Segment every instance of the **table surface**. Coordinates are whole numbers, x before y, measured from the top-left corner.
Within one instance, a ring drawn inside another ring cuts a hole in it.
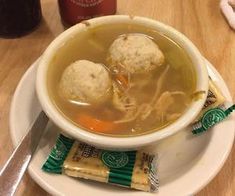
[[[155,19],[172,26],[187,36],[198,47],[201,52],[216,68],[226,81],[234,100],[235,96],[235,32],[230,29],[220,11],[218,0],[160,0],[118,0],[118,9],[117,14],[127,14],[143,16]],[[43,19],[39,27],[33,32],[23,37],[16,39],[0,39],[0,129],[1,127],[0,136],[1,140],[0,145],[0,169],[13,151],[13,146],[10,138],[9,127],[9,111],[11,100],[17,85],[22,76],[28,68],[43,52],[51,41],[65,29],[61,23],[56,0],[44,0],[41,1],[43,13]],[[204,189],[200,191],[197,195],[217,195],[230,196],[235,195],[235,145],[232,151],[221,171]],[[43,189],[41,189],[26,173],[15,195],[48,195]]]

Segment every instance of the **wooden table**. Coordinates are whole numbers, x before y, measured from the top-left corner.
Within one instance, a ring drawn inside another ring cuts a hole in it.
[[[227,83],[234,99],[235,97],[235,32],[230,29],[220,11],[219,6],[219,0],[127,0],[118,0],[118,14],[129,14],[150,17],[172,26],[177,29],[191,39],[205,57],[213,64],[223,77]],[[13,150],[9,132],[9,110],[12,96],[17,85],[21,77],[32,63],[38,58],[53,39],[64,30],[58,12],[57,1],[53,0],[41,0],[44,17],[39,27],[32,33],[24,37],[17,39],[0,39],[0,130],[0,136],[1,140],[0,145],[0,169]],[[198,195],[207,195],[230,196],[235,195],[235,148],[234,146],[232,152],[222,169],[212,182],[203,189]],[[17,192],[17,195],[46,195],[47,193],[42,189],[26,174]]]

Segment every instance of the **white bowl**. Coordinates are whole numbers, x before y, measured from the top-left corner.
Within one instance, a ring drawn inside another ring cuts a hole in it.
[[[117,24],[123,23],[138,24],[153,28],[167,36],[180,45],[187,53],[191,59],[195,68],[197,78],[196,91],[205,91],[205,94],[202,94],[201,98],[191,103],[187,110],[178,120],[166,127],[158,131],[143,135],[127,137],[114,137],[101,135],[89,132],[78,127],[73,124],[62,115],[56,108],[49,97],[48,93],[46,76],[47,74],[48,66],[59,49],[69,40],[79,35],[82,31],[86,30],[87,26],[81,23],[74,26],[64,32],[55,39],[48,47],[41,58],[37,72],[36,89],[38,97],[43,109],[50,119],[66,134],[74,138],[104,149],[127,150],[136,149],[140,147],[148,145],[170,136],[181,130],[190,124],[194,120],[201,110],[206,99],[208,88],[208,75],[204,60],[198,50],[188,38],[171,27],[151,19],[140,17],[134,17],[118,15],[113,16],[107,16],[89,20],[90,26],[98,26],[104,24]]]

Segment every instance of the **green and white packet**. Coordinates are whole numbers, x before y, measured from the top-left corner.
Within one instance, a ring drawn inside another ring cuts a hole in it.
[[[87,144],[79,142],[61,135],[59,135],[55,145],[52,150],[42,168],[46,172],[60,174],[64,174],[73,177],[88,179],[101,182],[108,183],[140,190],[151,192],[158,191],[159,183],[157,175],[157,169],[156,156],[143,151],[134,151],[120,152],[101,150]]]
[[[196,120],[192,125],[192,133],[195,134],[199,134],[208,130],[215,125],[227,118],[232,111],[235,110],[235,105],[226,102],[226,100],[222,93],[215,83],[213,82],[211,78],[209,80],[209,88],[207,98],[205,102],[201,112]]]
[[[224,106],[226,105],[219,106],[221,107],[212,108],[205,112],[202,117],[199,121],[193,124],[193,129],[192,133],[194,134],[198,134],[208,130],[210,128],[227,118],[230,114],[232,112],[235,110],[235,104],[229,107]]]

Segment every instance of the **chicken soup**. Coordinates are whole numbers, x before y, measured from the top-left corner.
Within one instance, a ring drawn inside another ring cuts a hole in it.
[[[113,136],[134,136],[159,130],[177,120],[185,112],[192,100],[192,94],[195,92],[197,79],[193,65],[188,55],[179,45],[169,38],[158,32],[140,25],[120,24],[114,25],[102,25],[97,27],[87,26],[87,30],[72,38],[60,48],[54,57],[49,67],[47,78],[49,96],[53,101],[59,111],[70,121],[77,126],[91,132]]]

